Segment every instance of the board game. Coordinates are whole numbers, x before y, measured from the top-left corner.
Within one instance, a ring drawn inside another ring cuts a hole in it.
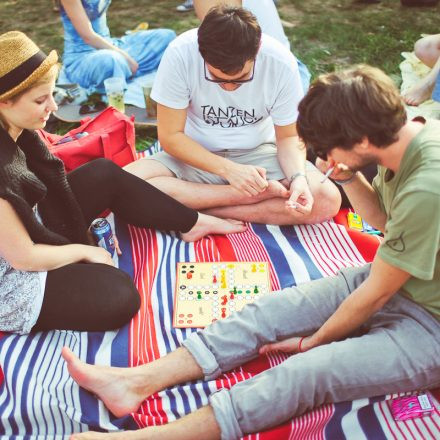
[[[258,298],[271,293],[268,262],[208,262],[204,263],[188,262],[177,263],[177,271],[174,307],[173,326],[178,328],[197,327],[204,327],[217,320],[225,318],[235,311],[242,309],[244,305],[253,302]]]

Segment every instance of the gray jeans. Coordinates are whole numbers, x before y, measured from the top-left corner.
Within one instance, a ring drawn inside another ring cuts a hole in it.
[[[440,382],[440,322],[420,306],[397,293],[382,309],[371,317],[357,332],[346,339],[317,347],[307,352],[294,355],[282,363],[226,390],[221,390],[211,395],[210,402],[221,430],[223,439],[237,439],[248,433],[260,431],[274,426],[323,404],[438,386]],[[341,303],[368,275],[371,266],[367,265],[361,268],[344,269],[335,276],[321,279],[283,290],[262,298],[224,320],[217,321],[202,331],[192,334],[183,344],[191,353],[204,372],[206,380],[210,380],[256,357],[261,345],[294,336],[311,335],[331,316]]]

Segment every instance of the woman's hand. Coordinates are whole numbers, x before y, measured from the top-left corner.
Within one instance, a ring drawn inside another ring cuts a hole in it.
[[[111,266],[115,266],[111,255],[108,251],[101,247],[93,246],[85,246],[85,252],[82,261],[89,263],[98,263],[107,264]]]
[[[135,75],[137,71],[139,66],[137,62],[131,56],[126,53],[125,52],[124,56],[127,61],[127,62],[132,73],[132,75]]]

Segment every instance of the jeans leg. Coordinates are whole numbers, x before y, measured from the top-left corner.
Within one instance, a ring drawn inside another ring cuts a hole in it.
[[[440,383],[440,370],[437,365],[440,354],[439,332],[440,324],[430,314],[396,294],[396,300],[388,307],[379,312],[367,323],[367,334],[314,348],[307,352],[294,355],[281,364],[250,379],[235,385],[229,390],[222,390],[210,396],[210,402],[222,432],[222,440],[240,438],[245,434],[268,429],[325,403],[345,401],[436,386]]]
[[[216,321],[205,329],[191,335],[183,344],[192,354],[204,372],[207,380],[213,379],[223,372],[228,371],[258,356],[258,349],[264,344],[281,340],[294,336],[302,336],[311,334],[319,328],[334,312],[342,301],[368,276],[370,265],[366,265],[360,268],[352,268],[343,270],[333,277],[324,278],[303,284],[297,287],[287,288],[264,297],[246,306],[242,310],[231,315],[228,319]]]

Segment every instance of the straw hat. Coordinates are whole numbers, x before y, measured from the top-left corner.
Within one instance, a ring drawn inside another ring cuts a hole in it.
[[[18,31],[12,31],[0,35],[0,52],[1,56],[0,69],[0,100],[4,100],[9,98],[28,88],[48,71],[58,60],[57,52],[53,50],[47,57],[36,45],[36,44],[23,33]]]

